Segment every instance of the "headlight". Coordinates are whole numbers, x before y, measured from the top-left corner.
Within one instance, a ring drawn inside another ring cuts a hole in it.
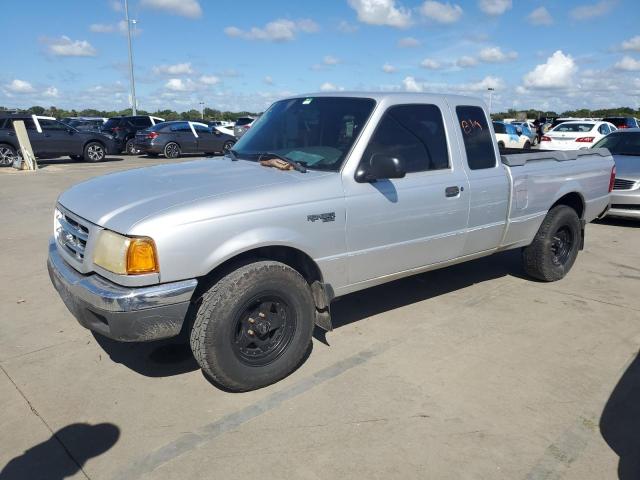
[[[111,272],[118,274],[135,275],[139,274],[156,273],[159,271],[156,248],[153,240],[148,237],[127,237],[108,230],[102,230],[99,235],[93,253],[93,263]]]

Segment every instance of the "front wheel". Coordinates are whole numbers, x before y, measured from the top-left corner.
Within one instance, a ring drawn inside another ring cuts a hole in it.
[[[2,144],[0,147],[0,167],[8,167],[12,165],[17,155],[16,150],[10,145],[6,144]]]
[[[93,163],[103,161],[106,155],[105,149],[103,145],[97,142],[90,142],[85,146],[83,159],[84,157],[84,161]]]
[[[180,156],[181,152],[180,148],[178,144],[174,142],[170,142],[165,145],[164,150],[164,156],[167,158],[177,158]]]
[[[575,210],[565,205],[558,205],[549,211],[542,223],[532,243],[523,249],[523,262],[526,273],[537,279],[548,282],[560,280],[567,274],[572,267],[577,257],[582,240],[582,232],[580,220]]]
[[[269,385],[287,376],[300,364],[309,346],[313,329],[315,308],[310,289],[306,281],[297,271],[282,263],[273,261],[257,261],[243,266],[225,276],[215,284],[203,295],[190,336],[191,347],[198,363],[206,375],[219,385],[231,391],[248,391]]]
[[[225,153],[225,154],[230,151],[233,147],[235,143],[234,141],[228,140],[230,141],[226,141],[223,146],[223,153]]]

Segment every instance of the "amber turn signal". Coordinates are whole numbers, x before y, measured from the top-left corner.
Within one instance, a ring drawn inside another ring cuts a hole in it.
[[[127,274],[133,275],[140,274],[155,273],[159,272],[159,268],[155,244],[151,238],[143,237],[139,238],[131,238],[127,252]]]

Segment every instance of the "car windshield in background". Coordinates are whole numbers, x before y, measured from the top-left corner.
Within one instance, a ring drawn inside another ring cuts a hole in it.
[[[252,127],[235,145],[234,152],[238,158],[257,161],[261,154],[271,153],[279,155],[313,169],[338,171],[344,159],[373,110],[375,103],[374,99],[364,98],[336,97],[308,97],[279,101],[274,104],[256,121]]]
[[[613,155],[621,155],[640,156],[640,132],[624,133],[613,133],[603,138],[595,144],[592,148],[607,148]]]
[[[253,118],[241,117],[243,118],[238,118],[235,125],[238,126],[242,126],[250,124],[255,120]]]
[[[591,123],[579,123],[575,124],[567,123],[563,123],[554,128],[554,132],[588,132],[592,130],[595,124]]]

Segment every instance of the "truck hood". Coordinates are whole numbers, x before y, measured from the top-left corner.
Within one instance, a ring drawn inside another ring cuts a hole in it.
[[[640,156],[618,155],[613,155],[616,167],[616,177],[632,180],[640,180]]]
[[[63,193],[57,200],[63,207],[92,223],[117,232],[126,233],[139,221],[171,208],[215,197],[223,197],[249,190],[259,190],[269,186],[300,185],[307,181],[330,175],[330,172],[308,171],[304,174],[296,171],[284,171],[262,166],[255,162],[239,160],[234,162],[226,158],[210,159],[142,168],[101,176],[76,185]]]

